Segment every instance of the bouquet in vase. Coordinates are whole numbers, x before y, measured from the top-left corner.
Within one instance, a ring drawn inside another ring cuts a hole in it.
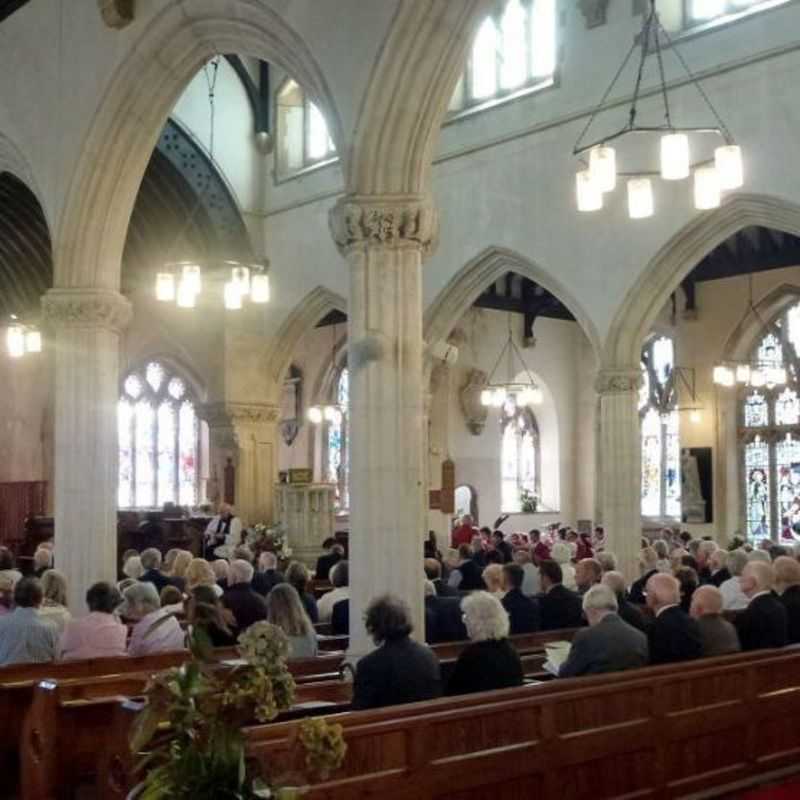
[[[271,526],[261,523],[250,527],[246,533],[245,544],[257,555],[265,551],[275,553],[278,558],[288,560],[291,556],[293,551],[288,544],[285,526],[279,523]]]

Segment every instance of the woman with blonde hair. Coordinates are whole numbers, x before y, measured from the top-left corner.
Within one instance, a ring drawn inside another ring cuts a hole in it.
[[[185,590],[190,594],[197,586],[208,586],[212,588],[219,598],[223,593],[222,589],[218,586],[215,574],[208,561],[202,558],[193,558],[188,565],[185,574]]]
[[[274,586],[267,598],[268,613],[266,621],[281,628],[289,639],[289,659],[310,658],[317,656],[317,640],[314,628],[304,608],[297,591],[294,587],[286,583],[281,583]]]
[[[59,635],[63,633],[66,626],[73,618],[67,607],[67,584],[65,576],[60,572],[54,569],[49,569],[41,576],[41,585],[43,593],[43,601],[39,609],[39,614],[54,623],[58,630]]]
[[[224,591],[229,586],[230,570],[230,566],[228,561],[224,559],[216,559],[210,563],[216,578],[217,584]]]
[[[483,571],[482,576],[487,592],[501,600],[505,593],[502,588],[503,584],[503,572],[502,565],[498,564],[489,564]]]
[[[171,572],[169,575],[171,582],[183,590],[187,590],[187,572],[191,563],[195,560],[191,552],[184,550],[179,550],[174,559]]]

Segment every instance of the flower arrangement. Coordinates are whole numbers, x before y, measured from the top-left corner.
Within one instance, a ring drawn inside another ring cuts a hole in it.
[[[252,800],[259,797],[287,798],[295,795],[290,790],[266,785],[258,768],[246,761],[242,727],[255,721],[265,723],[291,707],[294,697],[295,683],[286,665],[288,641],[281,628],[259,621],[239,637],[239,652],[244,662],[230,669],[210,662],[210,641],[202,628],[194,628],[190,643],[191,658],[185,665],[155,675],[145,688],[146,704],[135,723],[131,741],[132,751],[139,756],[137,771],[143,774],[138,800]],[[305,751],[305,773],[325,776],[342,763],[346,750],[341,725],[332,725],[322,718],[305,720],[300,727],[296,744]]]
[[[520,489],[520,504],[522,513],[537,513],[539,499],[534,493],[527,489]]]
[[[274,552],[279,558],[289,559],[293,551],[288,545],[285,527],[281,523],[271,526],[261,523],[249,527],[246,533],[245,542],[256,555],[266,551]]]

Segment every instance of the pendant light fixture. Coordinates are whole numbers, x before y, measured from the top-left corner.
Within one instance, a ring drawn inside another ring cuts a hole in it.
[[[649,0],[649,9],[645,15],[642,29],[577,140],[572,153],[581,161],[576,180],[577,207],[580,212],[598,211],[603,205],[603,194],[612,192],[621,178],[627,179],[628,208],[630,219],[642,219],[652,216],[654,211],[654,180],[679,181],[686,179],[694,172],[694,193],[695,209],[704,210],[719,207],[722,192],[740,188],[744,181],[741,149],[734,141],[732,135],[660,21],[656,8],[656,0]],[[689,82],[696,90],[713,118],[713,125],[700,127],[676,125],[672,118],[663,61],[664,47],[673,53]],[[583,143],[597,116],[602,112],[616,84],[628,65],[638,46],[640,54],[631,103],[627,113],[627,122],[622,128],[592,143]],[[633,134],[660,138],[659,169],[631,169],[617,172],[618,155],[611,143]],[[660,83],[659,90],[663,112],[663,122],[655,125],[642,125],[637,122],[644,70],[649,55],[655,56]],[[695,148],[702,153],[699,140],[703,135],[712,135],[722,139],[723,144],[709,151],[706,159],[692,163],[691,154]]]
[[[6,334],[6,345],[8,355],[12,358],[20,358],[27,354],[33,354],[42,353],[43,343],[41,331],[35,325],[23,322],[15,315],[11,315]]]

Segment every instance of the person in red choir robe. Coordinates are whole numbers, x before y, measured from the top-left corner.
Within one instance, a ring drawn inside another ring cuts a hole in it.
[[[532,529],[529,534],[532,555],[535,564],[538,565],[543,561],[550,560],[551,556],[550,546],[542,539],[541,532],[537,529]]]
[[[470,544],[476,532],[473,519],[470,515],[464,515],[461,520],[461,524],[453,531],[451,540],[453,548],[457,549],[462,544]]]

